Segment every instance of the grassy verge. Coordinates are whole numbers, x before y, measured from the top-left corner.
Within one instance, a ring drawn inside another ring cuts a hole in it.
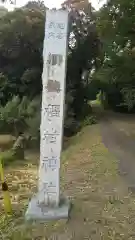
[[[135,239],[134,231],[135,225],[135,202],[133,197],[128,193],[127,188],[117,173],[117,162],[104,146],[101,139],[99,125],[94,125],[83,128],[81,132],[71,139],[68,148],[64,151],[62,156],[61,179],[61,189],[66,195],[70,196],[73,204],[73,207],[69,221],[60,221],[43,224],[36,223],[30,224],[24,222],[24,214],[27,207],[28,201],[36,190],[37,174],[37,167],[39,156],[34,153],[28,153],[27,158],[29,159],[23,163],[16,163],[6,169],[6,176],[11,194],[14,213],[12,217],[7,218],[2,211],[2,202],[1,205],[0,227],[1,239],[12,240],[37,240],[51,240],[55,239],[62,240],[81,240],[85,239],[100,240],[120,240]]]

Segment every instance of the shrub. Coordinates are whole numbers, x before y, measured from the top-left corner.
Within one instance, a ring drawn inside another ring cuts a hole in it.
[[[8,150],[8,151],[3,152],[0,154],[0,158],[2,162],[3,166],[6,166],[16,160],[18,160],[14,158],[16,157],[14,156],[12,150]]]
[[[39,148],[40,136],[40,118],[41,118],[40,116],[41,114],[39,110],[38,112],[36,112],[34,116],[27,119],[26,120],[27,127],[26,140],[26,148]]]
[[[125,87],[127,88],[123,88],[121,91],[123,98],[124,102],[122,104],[121,102],[121,106],[126,106],[129,112],[135,107],[135,89],[130,87]]]
[[[26,97],[23,98],[21,102],[18,96],[14,96],[11,101],[7,102],[7,104],[3,107],[0,108],[0,126],[1,130],[3,128],[9,132],[9,131],[13,132],[14,135],[18,136],[20,129],[22,132],[25,127],[25,118],[27,114],[26,108],[27,110],[28,101]]]
[[[1,132],[12,132],[16,137],[18,136],[20,131],[22,132],[29,131],[32,135],[33,133],[34,135],[36,130],[38,133],[38,129],[40,125],[40,112],[39,114],[40,106],[40,102],[39,98],[37,98],[31,101],[26,97],[23,97],[23,99],[21,101],[18,96],[14,96],[11,101],[7,102],[7,104],[3,107],[0,108],[0,128]]]
[[[16,140],[11,149],[3,152],[0,154],[0,158],[5,166],[6,165],[7,165],[16,160],[24,160],[24,136],[19,136]]]
[[[84,121],[83,123],[83,127],[84,126],[90,125],[97,124],[98,121],[97,120],[96,116],[87,116]]]

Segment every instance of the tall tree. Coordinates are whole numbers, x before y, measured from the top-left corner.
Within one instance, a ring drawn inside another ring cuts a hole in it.
[[[41,85],[42,60],[42,52],[44,32],[45,13],[39,9],[32,10],[32,9],[25,7],[26,8],[19,9],[9,13],[1,19],[0,30],[0,71],[2,75],[6,78],[8,83],[3,86],[3,90],[4,102],[7,101],[10,96],[8,95],[15,95],[19,94],[20,96],[27,95],[32,97],[35,95],[40,93]]]
[[[80,0],[68,1],[64,2],[62,6],[69,9],[70,13],[69,36],[69,55],[68,59],[67,80],[67,88],[71,88],[74,90],[73,97],[74,95],[73,105],[76,117],[82,114],[83,106],[86,101],[88,96],[86,94],[88,73],[90,72],[93,67],[97,65],[97,58],[99,54],[99,48],[100,42],[97,33],[94,19],[94,15],[92,14],[91,5],[88,0],[84,1]],[[87,78],[83,79],[83,74],[87,72],[86,77]]]
[[[28,98],[32,98],[40,94],[42,86],[41,82],[42,64],[42,53],[44,33],[45,15],[45,6],[40,3],[35,2],[29,3],[24,7],[9,13],[1,19],[0,30],[0,100],[3,105],[15,95],[18,95],[21,99],[25,94]],[[64,7],[68,8],[70,17],[69,26],[69,43],[67,67],[67,77],[66,81],[67,85],[66,100],[67,113],[66,118],[66,127],[71,126],[71,122],[75,122],[74,120],[81,116],[82,118],[86,114],[85,105],[87,109],[87,102],[88,98],[87,89],[88,76],[92,69],[98,67],[98,59],[100,47],[100,41],[97,34],[95,22],[95,17],[88,1],[85,1],[88,5],[87,9],[77,8],[64,4]],[[87,10],[91,8],[91,12]]]
[[[120,104],[125,99],[124,94],[126,93],[121,89],[125,88],[131,92],[134,92],[135,80],[135,72],[134,68],[135,62],[135,56],[134,52],[135,42],[135,36],[134,38],[135,33],[134,29],[135,25],[135,14],[134,16],[135,8],[135,0],[129,0],[131,1],[123,0],[111,0],[100,10],[98,17],[98,28],[100,35],[101,39],[102,39],[105,52],[105,57],[103,65],[101,69],[98,73],[98,79],[105,83],[107,92],[111,93],[113,97],[111,101],[116,105]],[[132,98],[125,104],[129,105],[133,98],[133,94],[127,94]],[[116,93],[118,93],[118,97],[116,97]]]

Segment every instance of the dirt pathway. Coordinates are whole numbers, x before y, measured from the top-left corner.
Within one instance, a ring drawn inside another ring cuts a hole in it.
[[[102,134],[103,142],[110,152],[112,152],[119,161],[119,171],[122,176],[124,176],[125,180],[126,180],[129,187],[134,193],[135,191],[135,137],[134,133],[135,125],[135,118],[134,116],[126,115],[115,113],[109,113],[102,121],[101,126],[101,130]]]

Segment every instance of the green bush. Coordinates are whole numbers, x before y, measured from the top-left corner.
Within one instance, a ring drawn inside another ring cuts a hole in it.
[[[123,101],[125,101],[119,105],[123,106],[126,106],[129,112],[135,107],[135,89],[131,87],[125,87],[127,88],[123,88],[121,91],[123,97]]]
[[[19,134],[19,132],[24,132],[26,131],[35,136],[38,131],[40,124],[40,100],[41,99],[37,98],[31,101],[26,97],[23,97],[21,101],[18,96],[14,96],[11,101],[7,102],[7,103],[4,107],[0,107],[0,131],[3,132],[5,131],[7,133],[13,133],[13,135],[18,136]]]
[[[18,96],[14,96],[11,101],[7,102],[7,104],[3,107],[0,108],[0,129],[4,129],[8,132],[12,131],[11,132],[18,137],[19,131],[23,131],[23,130],[26,126],[25,122],[25,118],[26,118],[28,113],[27,112],[27,107],[29,103],[28,99],[25,97],[24,97],[21,102]]]
[[[28,112],[29,113],[27,118],[25,120],[27,127],[26,131],[32,136],[34,137],[38,137],[39,135],[40,126],[41,112],[41,100],[40,98],[36,98],[29,103]]]
[[[83,122],[83,126],[91,125],[96,124],[97,124],[98,121],[97,120],[96,116],[87,116]]]
[[[0,158],[2,162],[3,166],[6,166],[16,160],[17,160],[13,154],[12,150],[8,150],[8,151],[3,152],[0,154]]]
[[[41,115],[40,111],[39,111],[34,114],[36,115],[32,117],[34,118],[30,118],[26,119],[27,127],[27,132],[25,136],[26,136],[26,148],[39,148],[40,136],[40,115]]]

